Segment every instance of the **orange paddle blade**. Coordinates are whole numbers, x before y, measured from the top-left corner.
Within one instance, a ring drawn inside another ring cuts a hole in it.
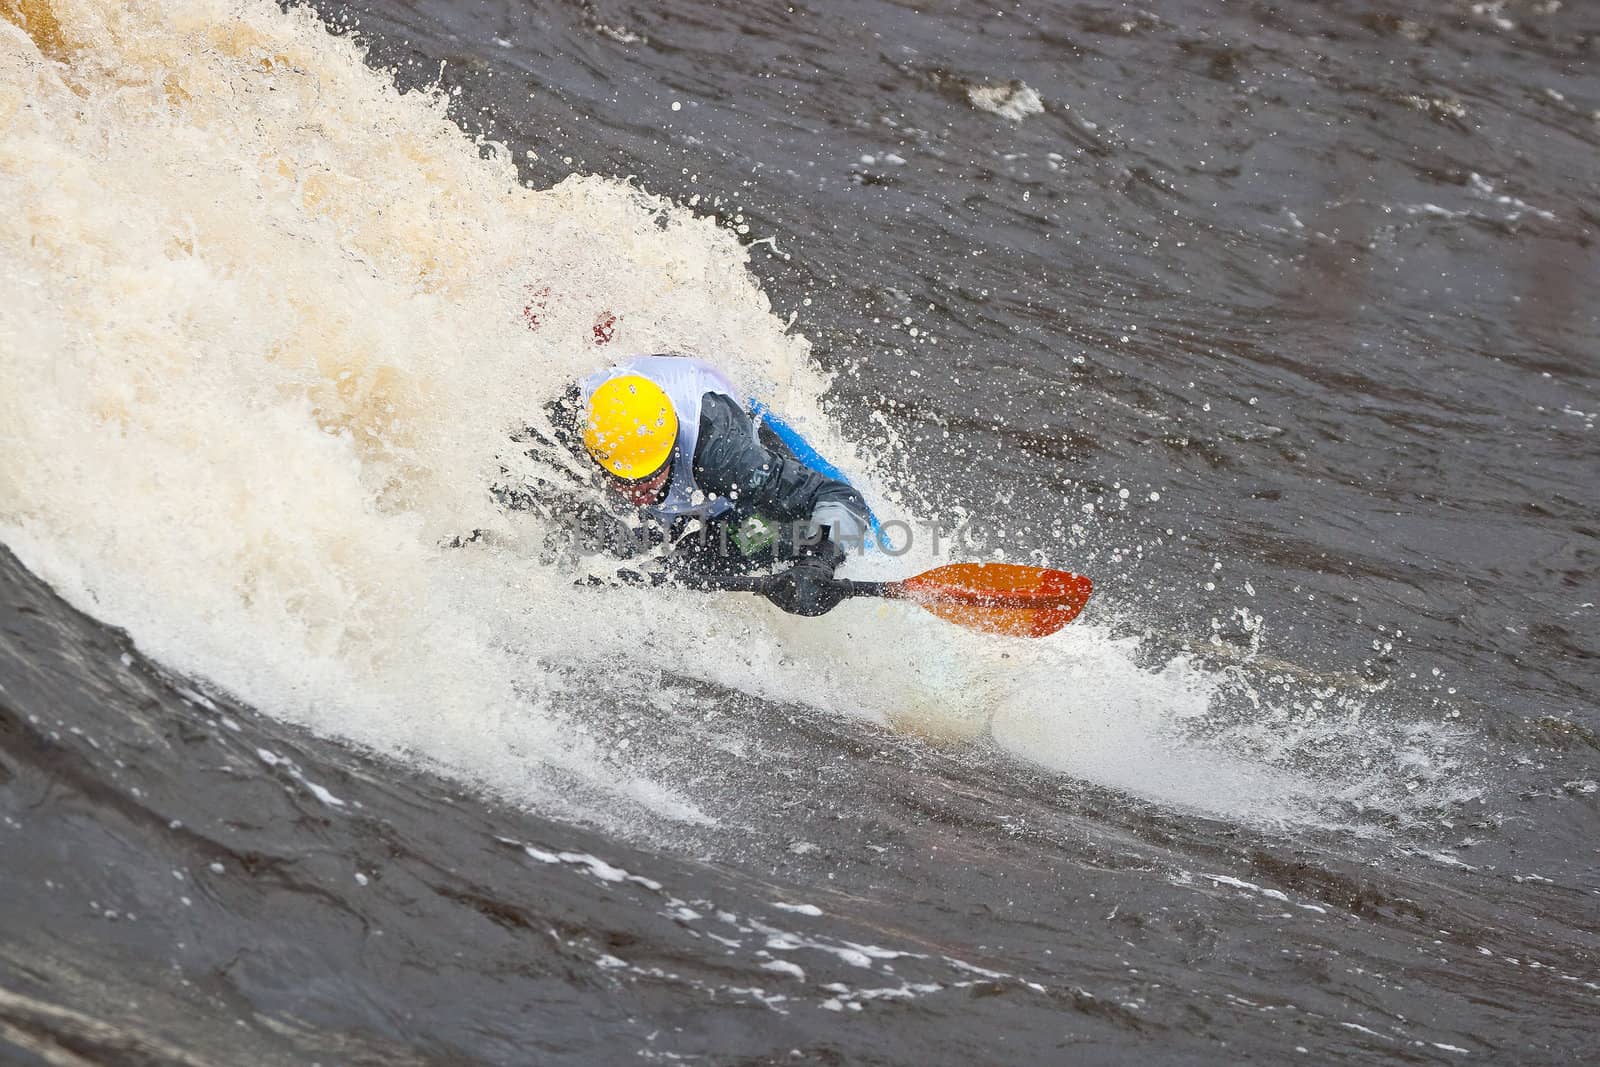
[[[886,591],[888,595],[916,603],[945,620],[977,630],[1023,637],[1041,637],[1056,632],[1078,615],[1093,592],[1090,579],[1064,571],[1016,564],[996,563],[958,563],[940,567],[894,584]]]

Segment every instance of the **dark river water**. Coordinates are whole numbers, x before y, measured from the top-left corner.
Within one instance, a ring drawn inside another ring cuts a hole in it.
[[[0,493],[0,1059],[24,1064],[1589,1062],[1600,1040],[1600,250],[1600,5],[1552,0],[957,4],[381,0],[316,8],[378,71],[299,12],[190,0],[156,14],[88,0],[0,0],[0,246],[6,250]],[[883,607],[794,623],[725,598],[590,600],[533,578],[515,515],[484,547],[440,548],[458,492],[487,496],[495,441],[580,369],[634,348],[685,347],[805,395],[899,513],[978,532],[956,556],[997,549],[1092,575],[1098,591],[1080,623],[1038,643],[966,638]]]

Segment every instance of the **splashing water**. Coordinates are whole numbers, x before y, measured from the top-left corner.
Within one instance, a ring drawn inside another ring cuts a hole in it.
[[[756,599],[572,586],[571,572],[537,563],[539,518],[498,508],[488,487],[531,472],[509,438],[572,378],[633,350],[697,352],[807,426],[851,472],[868,470],[818,407],[828,383],[754,282],[738,239],[711,220],[613,179],[576,176],[542,192],[523,186],[504,147],[464,137],[439,93],[403,93],[311,14],[266,2],[30,0],[0,10],[0,273],[8,298],[0,307],[1,538],[81,608],[128,630],[153,656],[317,731],[442,770],[499,795],[596,819],[639,808],[679,821],[715,819],[683,785],[654,772],[648,751],[620,755],[585,729],[569,680],[610,676],[619,701],[666,673],[946,739],[990,734],[1006,749],[1048,766],[1169,803],[1244,818],[1289,818],[1316,789],[1284,760],[1237,759],[1186,741],[1174,724],[1207,714],[1220,681],[1193,668],[1143,669],[1136,644],[1083,624],[1037,645],[969,635],[903,606],[850,601],[823,622],[787,619]],[[937,561],[925,553],[853,566],[889,574]],[[472,529],[491,535],[463,548],[449,545]]]

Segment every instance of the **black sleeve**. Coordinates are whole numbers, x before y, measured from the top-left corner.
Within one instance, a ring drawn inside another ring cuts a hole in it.
[[[704,492],[736,498],[741,509],[749,508],[768,518],[785,522],[809,520],[821,509],[820,524],[833,526],[823,517],[843,511],[855,520],[857,529],[845,532],[858,537],[866,525],[867,508],[861,494],[848,484],[816,473],[792,457],[761,446],[751,419],[733,399],[719,393],[706,393],[702,399],[699,436],[694,458],[695,481]]]
[[[558,442],[575,456],[586,457],[587,452],[582,443],[582,427],[584,420],[584,413],[580,398],[580,389],[577,383],[571,383],[557,396],[545,402],[544,407]]]

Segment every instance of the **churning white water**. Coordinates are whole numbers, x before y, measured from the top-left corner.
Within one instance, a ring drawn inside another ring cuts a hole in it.
[[[262,0],[23,0],[0,11],[0,538],[82,609],[128,630],[150,655],[313,730],[436,768],[486,791],[603,820],[619,804],[685,820],[716,819],[686,784],[654,770],[648,751],[620,756],[582,723],[598,677],[623,700],[666,672],[750,694],[948,737],[984,733],[1031,760],[1160,800],[1236,816],[1283,810],[1307,786],[1294,773],[1177,742],[1172,725],[1205,712],[1219,679],[1135,666],[1135,648],[1083,623],[1037,644],[972,635],[903,606],[850,602],[823,621],[789,619],[755,598],[574,587],[570,568],[538,564],[539,519],[497,506],[488,489],[532,473],[510,437],[571,379],[632,351],[696,352],[796,419],[849,470],[869,472],[818,407],[827,382],[757,288],[738,237],[709,219],[615,179],[575,176],[546,191],[522,186],[506,150],[463,135],[439,94],[403,93],[311,15]],[[885,573],[927,564],[928,558],[877,562]],[[449,544],[474,529],[489,533],[465,548]],[[564,698],[582,676],[585,698]]]

